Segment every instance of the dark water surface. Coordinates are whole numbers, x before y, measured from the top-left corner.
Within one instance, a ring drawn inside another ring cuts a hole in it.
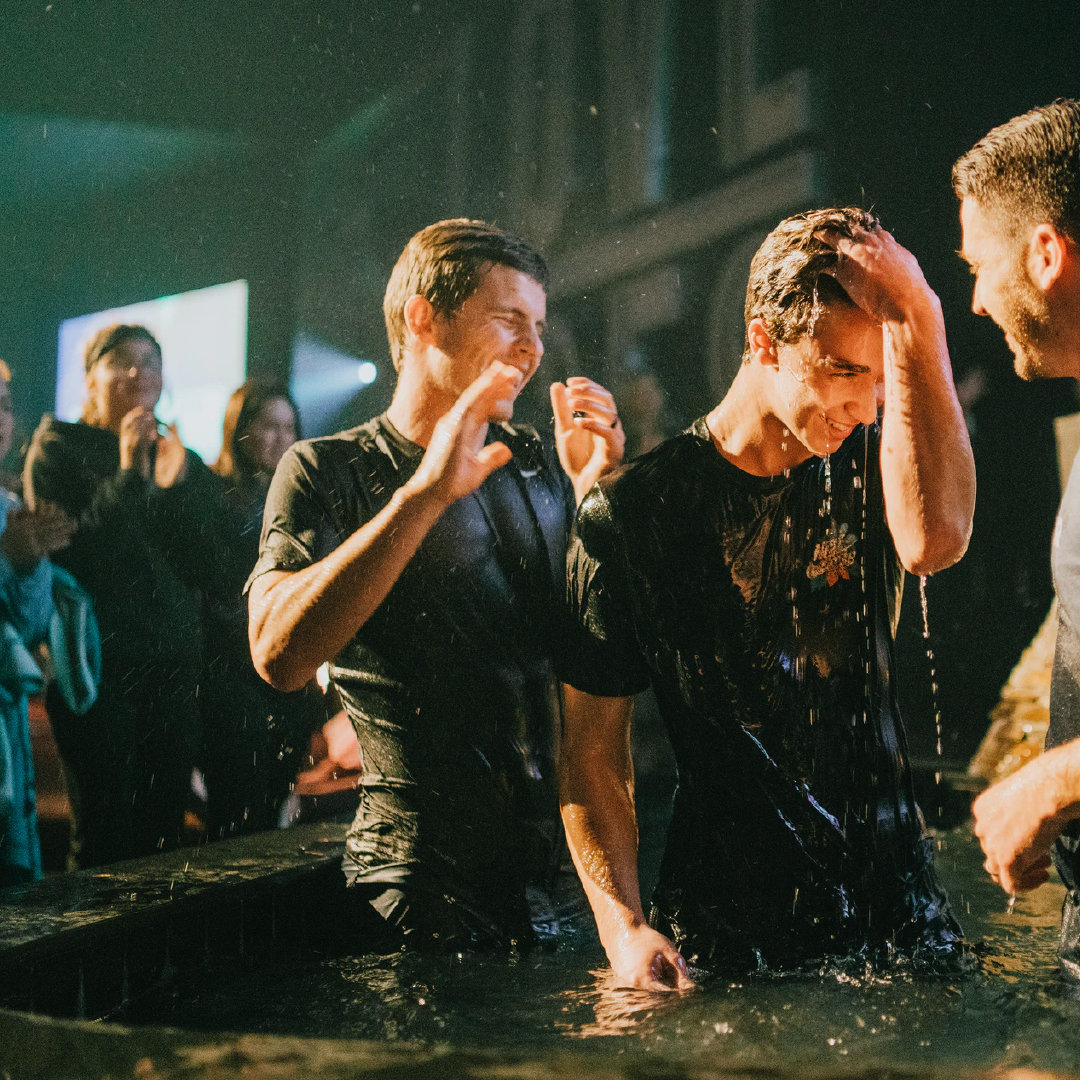
[[[412,1043],[418,1046],[527,1051],[571,1050],[644,1057],[655,1063],[797,1073],[802,1068],[864,1072],[880,1068],[920,1071],[1030,1067],[1070,1073],[1080,1064],[1080,988],[1060,978],[1056,956],[1056,933],[1062,888],[1053,883],[1018,899],[1010,914],[1005,895],[984,875],[977,846],[967,826],[938,835],[940,869],[970,942],[981,942],[979,966],[958,977],[821,975],[810,978],[713,982],[691,994],[661,996],[615,988],[589,919],[580,920],[554,951],[537,950],[523,956],[474,955],[435,957],[401,953],[389,957],[310,954],[209,969],[198,985],[177,987],[171,1008],[152,1021],[200,1031],[253,1032]]]

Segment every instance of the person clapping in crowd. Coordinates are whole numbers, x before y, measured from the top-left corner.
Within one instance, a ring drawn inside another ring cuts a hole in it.
[[[69,516],[56,506],[42,502],[32,511],[10,490],[0,487],[0,886],[40,879],[43,873],[37,824],[33,757],[31,750],[27,696],[41,689],[42,675],[31,652],[47,635],[53,610],[51,570],[47,556],[68,544],[74,525]],[[10,450],[14,425],[10,388],[11,372],[6,364],[0,360],[0,459]]]
[[[85,347],[86,399],[82,419],[71,424],[46,415],[33,436],[24,471],[28,504],[35,509],[47,501],[59,505],[77,524],[70,545],[56,556],[92,596],[102,637],[102,677],[96,702],[84,716],[74,714],[54,684],[47,689],[46,704],[64,766],[75,819],[71,863],[84,868],[177,846],[181,839],[192,771],[201,741],[197,692],[203,668],[202,599],[234,587],[239,572],[231,564],[230,521],[219,483],[197,455],[183,446],[175,426],[162,426],[153,412],[162,391],[162,353],[157,341],[144,326],[118,324],[101,329]]]

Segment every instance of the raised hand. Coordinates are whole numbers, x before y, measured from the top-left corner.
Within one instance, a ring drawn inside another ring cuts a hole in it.
[[[585,377],[571,377],[564,383],[551,384],[550,393],[555,423],[555,439],[558,456],[574,487],[577,501],[581,500],[598,478],[621,462],[625,446],[625,436],[612,395],[603,386]]]
[[[24,505],[9,512],[6,527],[0,541],[4,553],[15,568],[21,571],[32,569],[42,557],[68,546],[77,524],[62,508],[50,503],[39,503],[33,511]]]
[[[522,373],[512,366],[496,363],[486,368],[463,392],[451,410],[439,420],[417,471],[408,486],[433,491],[447,504],[476,490],[490,474],[510,460],[512,451],[500,441],[484,446],[488,422],[510,414],[522,380]]]
[[[157,429],[157,421],[152,409],[145,406],[138,406],[127,413],[120,422],[119,442],[120,468],[126,470],[135,470],[145,479],[149,480],[154,463],[155,450],[158,438]]]
[[[154,484],[160,488],[169,488],[184,480],[187,469],[187,452],[180,439],[176,425],[168,425],[165,433],[156,435],[156,455],[154,461]]]

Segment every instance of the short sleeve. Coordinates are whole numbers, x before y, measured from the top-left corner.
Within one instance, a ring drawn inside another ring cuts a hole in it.
[[[334,490],[334,474],[322,462],[316,463],[311,443],[297,443],[287,451],[279,463],[267,493],[258,558],[245,587],[245,592],[255,579],[272,570],[298,571],[316,562],[338,546],[345,539],[334,526],[334,508],[326,493]]]
[[[567,585],[572,639],[560,663],[560,674],[563,680],[581,691],[598,696],[620,697],[633,695],[647,688],[650,680],[638,639],[625,555],[607,498],[600,487],[594,487],[579,507],[568,550]]]

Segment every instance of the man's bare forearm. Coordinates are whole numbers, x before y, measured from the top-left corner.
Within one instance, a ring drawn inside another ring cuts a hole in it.
[[[568,686],[564,688],[565,723],[560,762],[560,806],[570,851],[593,911],[602,943],[611,957],[611,945],[621,935],[645,922],[637,873],[638,836],[633,791],[633,773],[628,736],[632,699],[593,697]]]
[[[970,535],[975,496],[975,472],[968,434],[954,388],[939,301],[930,291],[884,323],[885,374],[886,384],[881,453],[881,465],[887,520],[901,561],[910,572],[928,574],[952,565],[964,554]]]
[[[249,640],[254,664],[260,675],[280,690],[297,690],[310,680],[321,663],[336,656],[381,604],[447,504],[430,491],[404,486],[396,491],[387,506],[326,557],[299,572],[271,571],[254,581],[249,597]]]

